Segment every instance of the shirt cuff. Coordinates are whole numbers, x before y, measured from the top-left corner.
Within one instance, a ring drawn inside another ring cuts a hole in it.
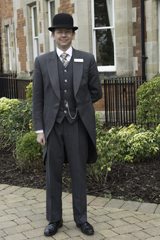
[[[43,133],[45,131],[41,130],[36,130],[38,131],[34,131],[38,134],[39,133]]]

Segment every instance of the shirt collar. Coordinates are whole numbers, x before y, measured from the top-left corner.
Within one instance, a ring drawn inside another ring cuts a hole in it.
[[[67,53],[71,58],[72,56],[73,48],[71,46],[64,52]],[[56,46],[56,51],[59,58],[61,55],[64,51],[63,51],[57,47]]]

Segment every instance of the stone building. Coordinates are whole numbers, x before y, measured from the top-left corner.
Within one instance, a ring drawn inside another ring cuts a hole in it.
[[[51,26],[51,20],[54,15],[59,12],[67,12],[73,15],[75,25],[79,26],[74,42],[74,47],[86,51],[92,52],[95,56],[102,81],[106,76],[131,76],[143,76],[149,79],[160,72],[160,0],[22,0],[2,0],[0,3],[0,22],[1,56],[2,68],[3,72],[17,72],[18,77],[23,78],[30,78],[33,71],[35,57],[48,51],[52,51],[55,47],[54,42],[48,29],[48,26]]]

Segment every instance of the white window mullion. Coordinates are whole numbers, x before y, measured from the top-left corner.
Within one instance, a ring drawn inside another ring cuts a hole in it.
[[[7,70],[12,71],[13,70],[12,67],[12,59],[11,54],[12,56],[11,52],[11,48],[10,41],[11,43],[10,36],[10,32],[9,25],[6,26],[6,32],[7,42],[7,46],[8,50],[7,48],[8,52],[8,67],[9,69]]]
[[[35,6],[33,6],[31,10],[32,10],[32,30],[33,46],[33,55],[35,60],[35,57],[39,55],[39,45],[38,30],[38,25],[37,20],[38,22],[37,15],[37,7]]]
[[[55,1],[53,0],[49,0],[48,3],[48,20],[49,26],[52,26],[52,19],[55,14]],[[54,40],[50,31],[49,38],[49,45],[50,51],[53,51],[55,49],[55,45]]]
[[[115,31],[115,10],[114,12],[115,6],[115,1],[113,0],[113,6],[112,10],[113,18],[113,23],[114,31],[113,35],[114,47],[114,66],[115,70],[113,71],[116,71],[117,62],[116,59],[116,46],[115,42],[116,44]]]
[[[91,5],[92,19],[92,29],[93,27],[92,34],[92,39],[93,53],[95,57],[95,60],[97,58],[96,53],[96,33],[94,29],[94,13],[93,15],[94,11],[94,0],[91,0]]]

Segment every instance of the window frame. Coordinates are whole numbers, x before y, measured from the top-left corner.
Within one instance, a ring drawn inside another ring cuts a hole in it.
[[[39,57],[39,43],[38,28],[38,18],[36,15],[37,19],[37,35],[36,37],[35,30],[35,15],[34,11],[35,7],[37,12],[37,5],[33,5],[32,7],[31,5],[31,11],[32,27],[32,34],[33,50],[33,56],[34,60],[38,55]]]
[[[96,31],[98,30],[102,30],[113,29],[113,37],[114,53],[114,65],[98,66],[98,71],[101,72],[115,72],[116,70],[116,56],[115,39],[115,17],[114,8],[115,10],[114,5],[114,0],[111,1],[113,1],[112,12],[113,20],[113,24],[112,26],[102,27],[95,27],[95,18],[94,5],[94,1],[96,0],[91,0],[91,4],[92,20],[92,41],[93,53],[96,59],[97,59],[96,52]]]
[[[51,13],[51,9],[50,7],[51,5],[50,6],[51,2],[54,2],[54,7],[55,5],[55,0],[48,0],[47,6],[48,12],[48,22],[50,27],[52,24]],[[54,40],[52,36],[52,34],[53,33],[49,32],[49,49],[50,51],[54,51],[55,49],[55,45]]]
[[[5,49],[7,49],[8,63],[8,70],[11,71],[13,70],[12,59],[11,44],[10,46],[11,41],[10,38],[11,40],[10,31],[10,26],[9,25],[5,25],[6,35],[7,48]]]

